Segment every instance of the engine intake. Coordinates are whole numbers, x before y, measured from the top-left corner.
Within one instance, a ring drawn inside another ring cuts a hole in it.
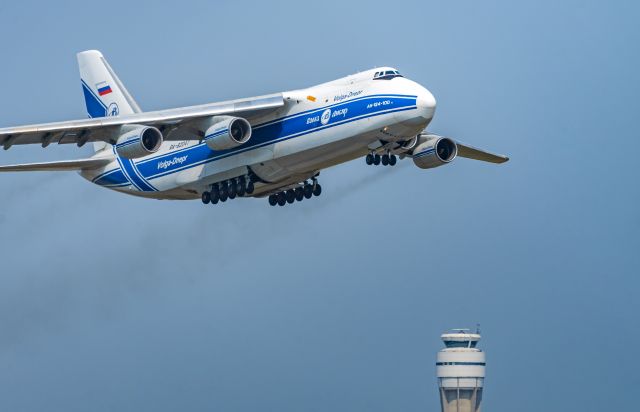
[[[227,150],[241,145],[245,143],[250,139],[252,132],[251,126],[249,122],[242,118],[224,116],[214,118],[215,123],[206,130],[204,139],[208,147],[213,150]]]
[[[158,151],[163,142],[163,135],[157,128],[149,126],[134,126],[134,128],[123,134],[118,139],[115,146],[118,155],[125,158],[132,159],[142,157],[154,153]]]
[[[457,155],[457,144],[451,139],[434,135],[429,135],[424,142],[420,143],[413,151],[413,160],[415,165],[423,169],[428,169],[444,165],[454,160]]]

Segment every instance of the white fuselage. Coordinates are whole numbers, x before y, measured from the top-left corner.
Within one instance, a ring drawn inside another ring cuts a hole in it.
[[[252,196],[262,196],[311,177],[321,169],[362,156],[381,142],[406,141],[425,129],[434,115],[435,100],[427,89],[404,77],[374,80],[374,73],[391,68],[379,68],[360,73],[306,89],[283,93],[286,104],[281,109],[259,117],[247,117],[252,127],[252,136],[248,142],[236,148],[222,151],[213,151],[203,142],[191,140],[164,142],[159,151],[148,156],[132,160],[119,157],[113,162],[102,169],[89,172],[82,172],[82,176],[100,185],[129,194],[160,199],[195,199],[214,183],[252,173],[260,179]]]

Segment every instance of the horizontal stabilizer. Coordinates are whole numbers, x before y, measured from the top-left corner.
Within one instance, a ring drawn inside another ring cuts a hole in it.
[[[456,142],[458,150],[458,156],[471,159],[494,163],[503,163],[508,161],[510,159],[506,156],[496,154],[489,152],[467,145],[457,141]]]
[[[101,157],[97,158],[60,161],[36,163],[23,164],[0,166],[0,172],[31,171],[74,171],[96,169],[105,166],[113,161],[114,157]]]

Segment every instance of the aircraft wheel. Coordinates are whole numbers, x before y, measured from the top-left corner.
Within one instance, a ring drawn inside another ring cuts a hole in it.
[[[379,154],[375,154],[373,157],[373,164],[375,165],[379,165],[381,160]]]
[[[210,193],[211,203],[216,204],[217,204],[220,199],[220,194],[219,190],[215,185],[212,189],[212,190]]]
[[[389,158],[389,165],[393,166],[396,165],[397,161],[397,159],[396,155],[392,154]]]
[[[268,201],[271,206],[274,206],[278,204],[278,200],[277,195],[273,194],[269,196]]]
[[[313,189],[313,195],[317,196],[321,196],[320,195],[322,191],[321,185],[318,182]]]
[[[254,191],[255,187],[253,182],[251,181],[250,180],[247,184],[245,191],[247,195],[248,194],[251,195]]]
[[[226,191],[224,190],[220,192],[219,200],[222,202],[224,202],[228,199],[228,195]]]
[[[303,187],[297,187],[295,190],[295,197],[296,201],[302,201],[304,198],[304,192],[302,188]]]
[[[290,189],[286,191],[286,199],[287,203],[291,204],[292,203],[295,201],[295,191],[291,189]]]
[[[206,191],[202,193],[201,198],[203,204],[209,204],[211,199],[210,193]]]
[[[382,165],[387,166],[389,163],[389,157],[386,153],[385,155],[382,155],[381,160]]]
[[[230,181],[228,185],[228,194],[229,198],[234,199],[236,195],[236,184],[235,179],[234,179]]]
[[[304,197],[307,199],[310,199],[313,195],[313,186],[309,184],[305,184],[303,190]]]
[[[372,165],[373,163],[373,155],[371,154],[367,154],[365,161],[367,165]]]
[[[277,195],[278,206],[284,206],[286,203],[286,197],[284,192],[279,192]]]
[[[236,192],[238,195],[239,196],[244,196],[245,192],[245,187],[244,183],[240,182],[236,183]]]

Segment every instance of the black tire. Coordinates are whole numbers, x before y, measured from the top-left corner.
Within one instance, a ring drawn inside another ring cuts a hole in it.
[[[308,184],[305,184],[303,190],[304,197],[307,199],[310,199],[313,195],[313,186]]]
[[[212,190],[210,194],[212,204],[216,204],[219,202],[220,198],[220,196],[219,191],[215,190]]]
[[[321,192],[322,192],[322,188],[320,184],[316,184],[313,190],[313,195],[316,196],[320,196]]]
[[[374,157],[373,161],[374,165],[379,165],[381,160],[379,154],[375,154]]]
[[[240,197],[244,196],[245,192],[245,187],[244,183],[239,182],[237,183],[236,184],[236,192]]]
[[[304,198],[304,192],[302,188],[303,187],[297,187],[295,190],[295,197],[296,201],[302,201]]]
[[[202,193],[201,198],[203,204],[209,204],[211,200],[211,197],[209,192],[206,191]]]
[[[247,184],[245,191],[246,194],[251,195],[254,191],[255,187],[253,182],[251,181],[250,180]]]
[[[365,161],[367,165],[372,165],[373,163],[373,156],[371,154],[367,154],[365,158]]]
[[[397,161],[397,159],[396,155],[392,154],[389,159],[389,165],[394,166],[396,165]]]
[[[228,186],[228,195],[231,199],[235,198],[237,192],[236,191],[236,183],[233,181],[232,180]]]
[[[287,203],[291,204],[294,203],[295,199],[295,191],[291,189],[290,189],[286,191],[286,199]]]
[[[275,194],[271,194],[273,195],[270,195],[268,201],[271,206],[276,206],[278,204],[278,200],[276,195]]]
[[[285,192],[279,192],[277,195],[278,206],[283,206],[287,203],[286,201],[286,197],[284,193]]]
[[[389,159],[388,155],[384,154],[386,155],[382,155],[381,160],[381,162],[383,166],[387,166],[389,163]]]
[[[219,199],[221,202],[225,202],[228,198],[228,194],[223,189],[220,194]]]

